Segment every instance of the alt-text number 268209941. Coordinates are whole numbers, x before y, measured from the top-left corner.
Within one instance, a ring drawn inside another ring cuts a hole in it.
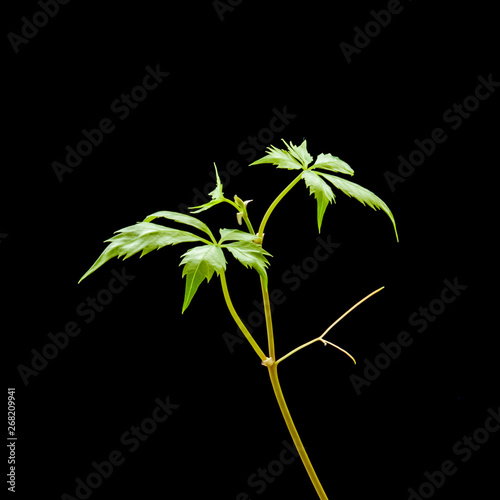
[[[15,493],[15,489],[16,483],[15,478],[16,470],[15,466],[16,462],[16,413],[15,388],[8,388],[8,396],[7,398],[8,402],[7,407],[8,411],[7,420],[8,424],[7,433],[7,441],[8,457],[7,461],[8,465],[7,482],[9,491]]]

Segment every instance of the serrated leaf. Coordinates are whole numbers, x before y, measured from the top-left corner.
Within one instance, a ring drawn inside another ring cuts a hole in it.
[[[211,240],[215,242],[215,239],[212,233],[206,224],[198,219],[189,215],[175,212],[167,211],[159,211],[147,216],[144,220],[144,222],[149,222],[159,217],[165,218],[177,222],[189,225],[203,231],[210,236]]]
[[[259,164],[270,163],[275,165],[279,168],[290,169],[304,169],[303,165],[287,151],[279,149],[274,146],[271,146],[266,149],[267,155],[260,159],[253,162],[249,165],[255,165]]]
[[[220,229],[219,231],[221,235],[221,239],[219,240],[219,244],[220,244],[226,241],[232,241],[236,240],[241,241],[252,241],[256,239],[257,235],[253,234],[243,231],[235,229]]]
[[[256,270],[263,279],[266,287],[267,287],[268,280],[266,270],[269,263],[265,256],[272,256],[260,246],[250,241],[237,241],[223,246],[225,248],[238,260],[246,267],[250,267]]]
[[[197,246],[192,248],[182,255],[182,259],[179,265],[184,265],[182,273],[182,277],[186,276],[186,283],[184,300],[182,310],[182,314],[187,309],[199,286],[205,279],[209,282],[215,270],[217,275],[226,268],[226,261],[222,249],[215,245],[208,245]]]
[[[330,154],[325,154],[321,153],[318,156],[314,164],[309,169],[314,169],[319,168],[325,170],[347,174],[352,176],[354,173],[353,169],[345,162],[339,158]]]
[[[221,182],[216,165],[214,164],[216,176],[216,186],[214,190],[209,193],[209,194],[212,199],[208,202],[199,206],[189,207],[191,213],[198,213],[208,209],[224,201],[223,186]],[[193,209],[199,209],[197,210],[191,210]]]
[[[173,245],[184,242],[203,241],[201,237],[189,232],[171,228],[148,222],[142,222],[134,225],[123,228],[115,232],[116,235],[106,240],[109,244],[89,270],[85,273],[79,281],[80,282],[85,278],[112,258],[123,256],[124,260],[141,251],[141,257],[152,251],[168,245]]]
[[[357,184],[342,178],[333,175],[317,172],[323,177],[333,184],[338,189],[345,193],[345,194],[358,200],[364,205],[367,205],[376,210],[379,209],[383,210],[389,217],[392,222],[394,229],[397,241],[399,241],[395,220],[392,213],[387,205],[377,196],[372,192],[365,188]]]
[[[321,230],[322,220],[328,204],[335,200],[335,196],[331,188],[324,180],[319,177],[318,173],[310,170],[307,170],[302,173],[302,177],[310,190],[310,194],[315,196],[317,203],[317,220],[319,233]]]
[[[297,159],[303,166],[303,167],[307,167],[313,158],[307,150],[307,142],[305,139],[300,146],[296,146],[292,143],[288,144],[283,140],[289,151],[291,155]]]

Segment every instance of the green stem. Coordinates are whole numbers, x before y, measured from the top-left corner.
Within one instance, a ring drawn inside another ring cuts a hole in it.
[[[277,371],[277,364],[274,364],[268,367],[271,383],[279,406],[290,434],[301,459],[305,467],[311,481],[318,495],[321,500],[329,500],[318,478],[298,433],[283,395],[279,381]]]
[[[236,203],[231,200],[224,197],[223,200],[235,207],[238,212],[242,211],[243,213],[243,220],[244,220],[248,230],[251,234],[255,234],[255,232],[249,219],[247,210],[245,206],[241,207]]]
[[[261,222],[258,232],[258,236],[262,238],[263,237],[264,229],[270,216],[277,205],[286,194],[300,181],[302,177],[302,173],[294,179],[278,196],[269,207],[264,216]]]
[[[274,343],[270,344],[273,354],[267,358],[254,339],[236,312],[230,298],[224,271],[222,269],[220,276],[224,297],[229,310],[233,318],[257,354],[264,363],[263,364],[268,367],[271,383],[280,409],[295,446],[320,499],[323,500],[329,500],[317,476],[298,433],[283,395],[279,381],[277,370],[277,364],[272,362],[274,359]],[[267,331],[272,333],[267,337],[273,340],[271,314],[269,296],[267,289],[262,282],[262,285]]]
[[[263,279],[260,277],[265,315],[266,326],[268,342],[269,358],[274,362],[275,358],[276,360],[275,353],[274,338],[273,331],[273,327],[271,313],[270,300],[268,291]]]
[[[283,395],[279,381],[277,370],[277,363],[275,363],[275,352],[274,339],[269,292],[261,277],[261,283],[268,341],[269,357],[265,356],[262,351],[244,325],[234,309],[230,299],[223,270],[220,275],[225,298],[229,309],[233,317],[240,328],[269,371],[270,379],[276,398],[284,419],[293,441],[314,487],[318,495],[321,500],[329,500],[317,476],[300,438]],[[282,199],[302,178],[302,172],[280,193],[267,210],[261,222],[258,232],[259,237],[263,239],[264,229],[270,216],[278,204]],[[244,209],[244,218],[251,233],[253,233],[253,229],[249,223],[248,216]]]
[[[248,216],[248,213],[245,206],[244,212],[243,219],[246,225],[248,230],[251,234],[255,234],[255,232]]]
[[[266,361],[267,357],[262,350],[250,333],[237,313],[232,303],[229,293],[226,279],[224,270],[221,270],[220,275],[220,279],[225,300],[228,308],[233,318],[252,347],[262,361]]]
[[[288,429],[301,459],[318,495],[321,500],[329,500],[318,478],[298,433],[283,395],[279,381],[277,370],[277,363],[275,363],[274,339],[273,332],[271,310],[268,290],[261,279],[261,283],[263,298],[263,302],[268,336],[269,354],[269,360],[265,364],[268,368],[271,382],[277,401]],[[294,184],[289,185],[289,190]]]

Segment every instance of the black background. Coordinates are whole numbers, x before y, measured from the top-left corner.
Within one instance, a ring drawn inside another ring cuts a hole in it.
[[[397,244],[388,218],[341,194],[326,213],[321,236],[341,245],[293,291],[282,275],[313,255],[317,244],[316,203],[302,184],[296,187],[275,211],[266,229],[266,248],[273,256],[269,273],[270,289],[281,289],[286,300],[275,309],[275,337],[279,356],[317,335],[356,301],[383,284],[387,288],[343,321],[328,338],[356,356],[357,366],[336,350],[315,344],[280,365],[282,388],[315,468],[330,498],[405,498],[446,460],[453,460],[458,470],[432,496],[455,499],[461,493],[484,499],[493,486],[498,459],[498,435],[494,435],[464,464],[453,451],[454,444],[484,425],[489,409],[499,409],[495,314],[494,219],[498,95],[496,91],[454,130],[442,117],[449,108],[474,94],[480,76],[500,80],[494,57],[494,15],[488,3],[402,2],[403,10],[348,63],[340,48],[372,19],[371,10],[386,9],[385,2],[270,2],[245,0],[219,17],[212,3],[115,2],[69,2],[15,53],[7,33],[21,34],[24,16],[30,20],[42,9],[35,1],[14,3],[6,19],[5,163],[2,170],[1,253],[3,334],[7,341],[8,387],[15,387],[17,407],[16,488],[18,498],[75,496],[76,484],[117,449],[126,460],[88,498],[116,498],[131,493],[146,498],[246,498],[317,498],[298,458],[260,492],[247,483],[250,476],[279,457],[285,440],[291,442],[263,367],[248,345],[235,345],[232,354],[222,336],[237,331],[224,304],[218,278],[202,285],[185,314],[181,315],[184,286],[178,259],[187,247],[180,245],[126,261],[112,261],[78,285],[78,280],[104,248],[102,242],[116,230],[155,212],[197,203],[193,189],[205,190],[214,161],[222,172],[230,161],[237,161],[242,171],[225,182],[225,195],[255,200],[248,206],[254,225],[295,173],[265,165],[248,168],[251,152],[241,153],[246,140],[268,126],[276,110],[294,115],[284,130],[275,134],[271,143],[280,148],[281,138],[299,144],[306,137],[310,154],[333,153],[355,169],[354,180],[379,195],[392,208],[401,238]],[[408,331],[415,341],[357,396],[349,376],[363,376],[366,360],[373,362],[383,343],[393,342],[401,331]],[[93,129],[106,117],[117,127],[60,182],[52,166],[83,139],[82,129]],[[260,296],[257,275],[228,258],[228,282],[237,309],[246,320]],[[392,192],[384,176],[385,171],[397,172],[399,154],[406,157],[439,126],[448,138]],[[82,329],[38,374],[23,380],[18,371],[49,343],[48,334],[60,332],[72,320]],[[135,277],[90,323],[77,313],[78,305],[107,287],[113,270],[122,270]],[[152,415],[158,397],[180,406],[132,453],[120,436]],[[446,279],[468,286],[421,334],[409,322],[410,315],[440,297]],[[170,74],[122,121],[110,105],[143,81],[147,66]],[[213,228],[237,227],[233,209],[221,205],[199,216]],[[265,347],[265,329],[256,328],[255,338]]]

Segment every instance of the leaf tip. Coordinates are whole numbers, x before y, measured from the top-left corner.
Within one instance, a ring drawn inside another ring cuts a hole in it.
[[[91,274],[91,271],[89,270],[78,280],[77,284],[80,284],[85,278]]]

